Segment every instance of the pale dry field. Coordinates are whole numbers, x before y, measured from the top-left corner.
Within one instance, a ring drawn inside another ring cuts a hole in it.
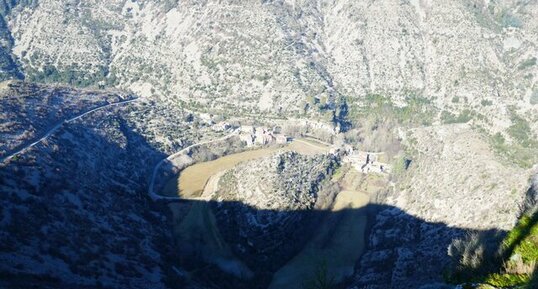
[[[311,140],[298,139],[293,141],[289,144],[283,147],[272,147],[253,150],[237,153],[225,156],[212,161],[198,163],[188,167],[181,172],[179,176],[171,179],[166,185],[162,193],[164,196],[179,196],[188,199],[200,197],[210,177],[220,172],[231,169],[241,162],[263,157],[281,151],[295,151],[301,154],[310,155],[329,152],[329,147]]]

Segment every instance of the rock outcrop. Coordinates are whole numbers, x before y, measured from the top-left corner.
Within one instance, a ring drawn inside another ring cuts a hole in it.
[[[213,206],[220,232],[231,247],[234,253],[262,275],[274,272],[302,248],[312,232],[312,228],[321,218],[320,214],[315,212],[316,204],[321,200],[325,199],[327,194],[334,193],[324,187],[328,182],[337,162],[332,155],[305,156],[294,152],[285,152],[261,159],[245,162],[224,174],[219,181],[219,188],[214,197],[218,202]]]
[[[406,171],[402,172],[393,188],[384,189],[377,200],[381,205],[372,222],[366,253],[362,257],[353,285],[357,288],[419,288],[428,284],[436,288],[444,281],[443,274],[453,262],[448,253],[448,246],[456,240],[474,232],[480,232],[492,240],[512,228],[517,221],[523,207],[527,202],[524,193],[529,185],[529,180],[536,172],[531,169],[523,169],[501,159],[493,153],[484,138],[465,124],[439,126],[409,130],[406,142],[414,157]],[[436,264],[431,267],[425,264]]]

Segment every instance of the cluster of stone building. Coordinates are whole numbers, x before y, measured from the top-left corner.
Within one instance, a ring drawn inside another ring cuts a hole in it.
[[[358,171],[366,174],[369,173],[376,173],[387,174],[391,172],[391,167],[383,161],[385,157],[385,153],[379,153],[355,150],[349,145],[344,145],[341,147],[332,147],[329,153],[343,153],[344,156],[342,160],[345,163],[349,163]],[[240,131],[239,137],[246,145],[248,147],[259,145],[284,144],[289,143],[292,139],[281,132],[281,128],[277,126],[273,127],[267,127],[261,126],[243,125],[238,128]],[[219,131],[226,131],[237,128],[237,127],[223,121],[213,125],[213,129]]]
[[[247,147],[258,145],[283,144],[290,142],[292,138],[287,136],[281,132],[281,128],[278,126],[270,127],[260,126],[258,127],[250,125],[242,125],[238,127],[231,124],[227,122],[223,121],[215,123],[209,120],[212,125],[212,129],[215,131],[229,131],[235,129],[239,129],[239,136],[242,141],[246,143]]]
[[[355,151],[351,150],[343,159],[343,163],[344,162],[350,163],[357,171],[364,173],[390,173],[391,169],[389,165],[380,160],[386,155],[383,153],[376,153],[361,151]]]
[[[287,143],[292,139],[281,133],[279,127],[267,128],[269,127],[241,126],[240,139],[245,142],[249,146],[259,145],[278,144],[285,144]]]

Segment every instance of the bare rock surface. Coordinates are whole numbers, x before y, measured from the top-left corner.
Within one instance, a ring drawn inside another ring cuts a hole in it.
[[[526,170],[505,162],[496,156],[485,139],[466,124],[416,129],[409,131],[409,139],[415,143],[411,145],[417,152],[417,158],[412,161],[408,174],[408,178],[402,181],[396,193],[392,198],[391,204],[403,209],[411,214],[430,222],[442,222],[453,227],[476,229],[497,229],[506,230],[512,228],[517,220],[518,214],[517,208],[523,204],[524,198],[522,194],[529,185],[529,180],[533,172],[531,168]]]
[[[457,114],[466,109],[477,110],[489,120],[483,125],[495,132],[505,128],[508,113],[504,108],[511,104],[523,115],[531,111],[536,97],[538,39],[536,33],[538,8],[535,2],[504,1],[500,2],[459,0],[455,1],[336,1],[329,3],[321,1],[122,1],[80,1],[62,0],[24,3],[9,9],[5,16],[8,32],[12,39],[11,51],[20,61],[21,70],[32,80],[71,82],[80,85],[99,84],[129,89],[142,96],[150,96],[190,105],[194,108],[209,108],[215,111],[244,115],[262,113],[292,116],[305,114],[332,118],[326,110],[335,109],[344,102],[353,105],[362,104],[365,94],[384,94],[405,107],[408,94],[420,95],[432,100],[438,109]]]

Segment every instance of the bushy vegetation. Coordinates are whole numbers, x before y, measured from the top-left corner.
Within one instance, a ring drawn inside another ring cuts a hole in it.
[[[517,113],[512,113],[511,119],[512,125],[508,129],[508,134],[516,141],[522,146],[527,148],[532,147],[538,147],[538,142],[532,132],[528,121],[516,114]]]
[[[447,111],[443,111],[441,114],[441,121],[446,124],[459,123],[466,123],[471,120],[474,116],[474,112],[468,109],[464,109],[459,115],[456,115]]]
[[[397,156],[392,163],[392,175],[395,177],[401,176],[408,168],[412,162],[410,154],[412,153],[408,152],[407,153],[403,153]]]
[[[6,80],[9,79],[18,79],[23,78],[18,70],[18,69],[10,55],[11,54],[6,53],[3,49],[0,49],[0,81]]]
[[[195,147],[190,150],[190,156],[197,162],[201,162],[210,161],[223,156],[228,155],[246,150],[238,137],[233,137],[225,140],[221,141],[216,144],[208,144]]]
[[[503,239],[497,246],[489,238],[475,234],[463,240],[458,240],[452,245],[450,250],[451,256],[455,258],[455,265],[446,277],[449,282],[456,283],[478,283],[487,284],[501,288],[516,288],[525,289],[538,288],[538,280],[536,274],[538,267],[538,212],[523,214],[518,223]]]
[[[518,69],[523,70],[525,69],[533,66],[536,65],[537,61],[537,58],[535,57],[533,57],[524,61],[519,65]]]
[[[481,105],[484,106],[489,106],[493,105],[493,101],[485,99],[481,100]]]
[[[105,82],[105,79],[108,73],[108,69],[105,67],[101,67],[97,72],[91,73],[88,72],[83,69],[73,66],[60,70],[51,65],[45,65],[42,70],[39,70],[28,68],[26,72],[30,81],[42,83],[62,83],[80,87],[85,87],[95,85],[101,81]]]
[[[520,145],[512,143],[512,144],[507,142],[502,134],[498,133],[491,137],[491,142],[492,146],[496,153],[509,162],[514,164],[522,168],[529,168],[533,166],[538,160],[538,150],[534,148],[526,148]]]
[[[38,4],[38,0],[0,0],[0,15],[5,16],[17,5],[22,6],[26,6],[33,7],[37,5]]]
[[[11,49],[13,45],[13,42],[10,31],[4,18],[4,16],[10,8],[8,5],[10,3],[0,2],[0,41],[1,45],[0,50],[0,81],[8,79],[22,79],[23,77],[19,70],[17,65],[11,52]]]
[[[508,136],[514,141],[508,142],[500,132],[491,137],[491,144],[497,154],[514,164],[524,168],[529,168],[538,162],[538,142],[536,137],[533,133],[527,120],[518,115],[514,112],[512,112],[511,121],[512,119],[512,124],[507,131]]]
[[[349,116],[351,120],[358,120],[366,118],[373,118],[380,121],[386,119],[392,119],[399,124],[412,126],[429,125],[433,122],[435,110],[432,107],[431,103],[428,99],[411,94],[405,98],[406,106],[398,106],[393,103],[389,97],[377,94],[368,94],[365,98],[363,107],[355,106],[350,109]]]
[[[505,14],[504,12],[501,18],[501,22],[504,28],[505,27],[515,27],[517,28],[522,26],[522,22],[516,17],[507,12]]]
[[[405,100],[406,106],[399,106],[392,102],[391,98],[377,94],[373,94],[367,95],[361,105],[355,105],[350,107],[347,118],[353,123],[353,128],[346,133],[345,138],[347,143],[360,145],[364,150],[387,152],[391,157],[401,149],[398,136],[395,129],[397,127],[411,127],[431,125],[436,114],[434,107],[428,99],[417,96],[411,93]]]

